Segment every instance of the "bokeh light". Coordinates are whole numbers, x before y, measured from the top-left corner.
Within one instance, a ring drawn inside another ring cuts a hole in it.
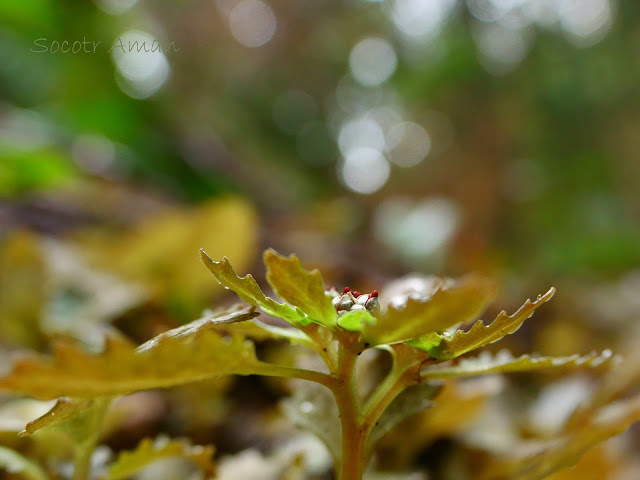
[[[450,14],[456,5],[456,0],[395,0],[392,7],[392,19],[397,29],[404,35],[418,39],[433,38],[438,34],[444,25]]]
[[[366,117],[362,117],[345,123],[340,130],[338,140],[339,148],[343,155],[348,155],[351,150],[361,147],[369,147],[381,152],[385,147],[385,138],[383,130],[377,122],[371,118]]]
[[[401,167],[412,167],[417,165],[423,161],[428,155],[431,149],[431,138],[425,129],[417,123],[407,121],[398,123],[391,128],[387,137],[387,148],[392,162]]]
[[[380,38],[365,38],[355,45],[350,54],[349,61],[351,71],[354,78],[361,84],[365,86],[372,86],[379,85],[388,80],[395,71],[397,64],[397,57],[395,51],[389,42]]]
[[[114,15],[122,14],[128,11],[135,6],[138,2],[138,0],[94,0],[96,4],[99,8],[107,13]]]
[[[118,72],[118,84],[127,95],[137,99],[145,99],[155,94],[168,79],[170,68],[161,43],[149,33],[138,30],[130,30],[118,37],[111,49],[112,57]]]
[[[572,42],[578,46],[589,46],[596,43],[604,38],[611,26],[613,13],[610,0],[563,0],[558,2],[558,16],[560,24]]]
[[[341,173],[342,179],[346,187],[355,192],[363,194],[370,194],[375,192],[382,188],[389,178],[390,170],[390,166],[382,153],[378,150],[368,147],[359,147],[350,150],[344,157],[341,167]]]
[[[78,135],[73,141],[71,147],[71,153],[76,163],[87,172],[106,178],[116,178],[115,172],[116,162],[116,149],[114,143],[107,138],[103,136],[91,134]]]
[[[276,32],[277,28],[277,18],[272,8],[265,2],[258,0],[242,0],[233,7],[229,14],[229,27],[234,38],[241,44],[249,48],[255,48],[264,45],[270,41]]]
[[[498,75],[506,74],[514,70],[521,61],[525,58],[531,44],[529,31],[522,29],[510,28],[497,24],[478,24],[474,30],[474,37],[478,50],[479,57],[482,63],[489,72]]]
[[[435,197],[416,202],[406,198],[396,198],[392,197],[381,203],[376,212],[374,220],[375,233],[379,241],[407,263],[418,262],[423,263],[429,261],[440,262],[448,244],[457,230],[461,220],[460,208],[451,200],[443,197]]]

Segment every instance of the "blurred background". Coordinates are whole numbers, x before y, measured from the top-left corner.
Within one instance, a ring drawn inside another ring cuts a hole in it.
[[[487,319],[503,308],[512,313],[524,299],[557,286],[557,297],[507,344],[516,353],[568,354],[610,347],[632,350],[640,307],[640,88],[640,4],[630,0],[295,0],[68,1],[23,0],[0,2],[0,338],[3,356],[16,349],[48,350],[52,338],[72,337],[97,350],[105,333],[115,328],[138,341],[198,317],[203,310],[232,301],[199,262],[196,251],[203,246],[213,258],[228,256],[238,272],[262,278],[261,251],[267,247],[299,255],[307,267],[320,267],[328,283],[369,291],[411,271],[457,276],[473,270],[497,278],[502,294]],[[163,431],[215,443],[223,454],[257,446],[267,451],[274,433],[264,426],[286,388],[260,381],[243,379],[205,386],[218,401],[204,404],[194,388],[134,396],[145,406],[147,416],[107,436],[113,449],[129,447],[145,434]],[[596,387],[593,378],[578,377],[558,387],[554,377],[526,377],[509,380],[509,389],[550,395],[561,420]],[[414,454],[389,466],[431,465],[433,454],[453,449],[445,428],[441,440],[418,439]],[[632,468],[602,448],[595,478],[611,478]],[[247,406],[262,423],[247,427],[230,398],[249,398],[259,404]],[[541,417],[524,427],[521,415],[508,426],[520,435],[543,435]]]

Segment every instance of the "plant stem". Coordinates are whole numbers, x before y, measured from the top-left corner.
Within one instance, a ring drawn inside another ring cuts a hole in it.
[[[363,415],[363,425],[367,431],[373,427],[387,408],[392,402],[407,386],[411,384],[407,377],[407,371],[399,368],[394,368],[387,376],[383,382],[378,387],[366,404]]]
[[[91,458],[100,436],[103,422],[105,414],[112,400],[112,397],[101,397],[93,400],[93,405],[86,411],[86,416],[80,420],[84,424],[76,432],[75,438],[76,444],[75,452],[73,480],[89,480],[91,471]]]
[[[342,348],[336,374],[337,383],[332,388],[339,408],[342,431],[342,452],[338,480],[361,480],[364,468],[364,447],[366,439],[366,435],[362,428],[361,421],[361,415],[355,379],[355,365],[357,358],[357,353],[347,348]]]
[[[267,363],[263,362],[260,368],[256,368],[252,374],[290,378],[294,378],[316,382],[329,388],[333,385],[333,379],[331,376],[321,372],[299,368]]]

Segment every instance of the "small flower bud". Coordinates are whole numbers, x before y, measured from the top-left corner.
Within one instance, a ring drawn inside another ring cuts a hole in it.
[[[348,293],[337,297],[333,299],[332,304],[338,312],[342,311],[346,311],[350,310],[354,303],[353,297]]]
[[[377,291],[374,290],[370,296],[365,304],[365,306],[366,310],[370,312],[372,314],[378,314],[380,310],[380,305],[377,297]],[[376,295],[376,296],[372,296],[375,291]]]
[[[340,295],[335,286],[330,286],[326,288],[324,294],[332,298],[334,298]]]

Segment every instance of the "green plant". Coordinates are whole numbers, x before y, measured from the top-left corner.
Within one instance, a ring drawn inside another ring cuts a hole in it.
[[[381,305],[376,291],[364,295],[346,288],[341,293],[325,286],[320,272],[305,270],[296,256],[284,257],[269,249],[264,255],[268,281],[277,295],[288,303],[280,303],[266,296],[251,275],[238,277],[226,258],[216,263],[201,250],[202,261],[221,284],[234,292],[251,307],[237,307],[160,334],[137,348],[121,338],[108,338],[103,353],[93,355],[70,343],[58,343],[51,358],[39,357],[19,360],[10,374],[0,380],[0,388],[46,400],[63,397],[50,412],[26,426],[24,436],[46,427],[65,430],[76,440],[74,480],[89,478],[91,453],[99,440],[100,427],[105,410],[114,397],[140,390],[168,387],[222,375],[260,375],[301,379],[322,385],[332,394],[339,412],[340,429],[335,434],[319,433],[333,457],[339,480],[360,480],[377,440],[405,417],[427,407],[438,392],[441,380],[498,372],[528,371],[546,368],[597,367],[611,359],[611,353],[553,357],[499,355],[460,358],[464,355],[515,332],[535,310],[554,296],[553,288],[533,302],[528,300],[513,316],[503,312],[488,326],[478,320],[468,331],[459,327],[475,319],[495,297],[494,283],[472,275],[457,281],[435,278],[423,279],[420,296],[404,295],[399,303]],[[491,478],[541,478],[556,469],[568,466],[592,445],[621,431],[640,417],[640,406],[635,401],[601,421],[592,416],[578,428],[564,434],[562,445],[542,455],[501,466]],[[310,349],[322,359],[326,368],[317,370],[267,362],[257,358],[251,339],[267,339],[283,340]],[[363,398],[357,387],[356,363],[362,352],[373,348],[388,352],[392,361],[391,369],[371,394]],[[177,455],[189,448],[172,444],[171,448],[146,443],[111,467],[105,478],[123,478],[154,459],[169,453]],[[279,327],[257,321],[257,308],[267,314],[287,321],[293,328]],[[209,464],[200,453],[196,456],[206,472]],[[513,474],[522,471],[522,477]]]

